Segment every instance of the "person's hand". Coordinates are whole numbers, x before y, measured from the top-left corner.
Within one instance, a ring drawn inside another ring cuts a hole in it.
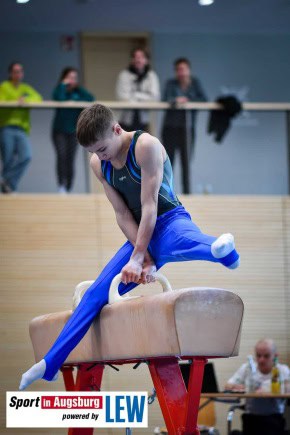
[[[133,259],[129,259],[131,260],[123,267],[121,274],[122,272],[121,281],[125,284],[127,284],[131,282],[138,283],[140,280],[142,272],[142,265],[137,261]]]
[[[78,84],[77,82],[68,78],[65,78],[62,82],[63,84],[67,86],[67,88],[69,91],[74,89],[77,88]]]
[[[231,387],[231,391],[238,392],[245,392],[245,385],[243,384],[236,384]]]
[[[232,392],[245,392],[245,385],[243,384],[235,384],[227,383],[224,388],[225,391]]]
[[[71,85],[71,83],[70,79],[66,78],[62,80],[62,84],[67,85]]]
[[[153,260],[151,258],[149,259],[144,261],[140,280],[138,282],[144,284],[153,282],[156,280],[155,275],[155,274],[157,270],[156,266]]]
[[[181,97],[176,97],[175,102],[177,105],[180,104],[184,104],[188,102],[189,101],[187,97],[183,96],[179,96]]]

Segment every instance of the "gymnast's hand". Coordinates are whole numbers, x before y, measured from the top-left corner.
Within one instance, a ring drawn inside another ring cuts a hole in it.
[[[127,284],[131,282],[138,283],[141,277],[142,271],[142,264],[140,264],[140,262],[136,260],[131,258],[129,262],[123,267],[122,272],[121,281],[125,284]]]
[[[138,281],[139,285],[140,283],[145,284],[153,282],[156,280],[155,276],[156,270],[157,272],[156,265],[153,263],[148,263],[144,262],[143,265],[143,269],[142,271],[140,280]]]
[[[153,282],[156,280],[155,276],[156,270],[157,272],[156,266],[153,259],[150,255],[148,250],[146,254],[145,254],[142,271],[140,279],[138,282],[140,284],[144,284]]]

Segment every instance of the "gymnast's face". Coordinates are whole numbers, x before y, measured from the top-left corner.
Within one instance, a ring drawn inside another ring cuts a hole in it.
[[[87,148],[88,151],[97,155],[100,160],[104,160],[106,161],[113,160],[117,158],[122,145],[121,139],[122,129],[119,124],[116,124],[111,127],[106,135],[101,139],[88,147]]]

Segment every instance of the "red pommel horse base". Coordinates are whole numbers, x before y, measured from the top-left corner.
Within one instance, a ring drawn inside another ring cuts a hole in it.
[[[227,290],[211,288],[190,288],[173,290],[165,277],[158,272],[157,279],[163,286],[163,293],[149,296],[131,297],[121,297],[118,292],[118,286],[120,282],[120,275],[116,276],[112,282],[109,294],[109,304],[105,306],[77,347],[73,350],[61,368],[65,385],[66,391],[83,391],[100,390],[103,372],[105,364],[118,365],[147,362],[169,435],[198,435],[197,419],[204,369],[208,358],[226,358],[238,355],[243,313],[243,303],[237,295]],[[71,315],[72,310],[40,316],[30,322],[30,333],[36,361],[40,361],[47,352]],[[182,359],[192,361],[189,382],[187,390],[183,380],[178,362]],[[77,305],[83,293],[91,285],[92,280],[78,284],[74,297],[74,306]],[[93,428],[72,428],[68,430],[68,435],[93,435]],[[75,382],[72,372],[77,367],[77,376]]]

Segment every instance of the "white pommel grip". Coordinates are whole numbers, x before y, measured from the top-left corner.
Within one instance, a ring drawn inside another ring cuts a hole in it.
[[[109,296],[108,301],[109,305],[111,305],[116,302],[121,301],[125,301],[131,299],[136,298],[136,296],[121,296],[118,289],[119,285],[121,282],[121,273],[117,275],[116,275],[112,281],[111,284],[109,291]],[[158,272],[154,274],[156,281],[158,281],[162,286],[164,292],[170,291],[174,291],[173,290],[167,278],[162,274]]]

